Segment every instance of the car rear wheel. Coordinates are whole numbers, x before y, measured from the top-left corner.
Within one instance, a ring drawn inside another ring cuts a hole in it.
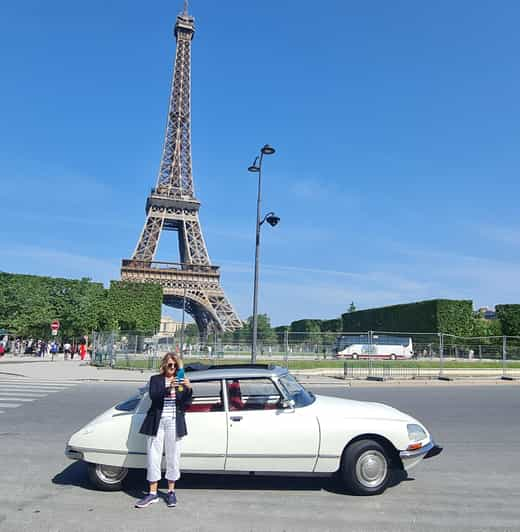
[[[396,356],[395,354],[391,354],[390,357],[391,360],[396,360]]]
[[[354,493],[360,495],[374,495],[382,493],[386,488],[390,479],[391,460],[385,448],[376,441],[367,439],[357,441],[348,446],[344,454],[341,470],[341,475],[343,480],[347,487]]]
[[[352,358],[353,360],[357,360],[358,359],[358,355],[359,354],[356,353],[352,354]]]
[[[119,491],[122,487],[122,483],[128,472],[127,468],[98,464],[88,463],[88,473],[90,481],[98,488],[105,491]]]

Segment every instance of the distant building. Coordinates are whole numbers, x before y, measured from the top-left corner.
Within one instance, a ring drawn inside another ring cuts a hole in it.
[[[494,320],[497,319],[496,312],[494,308],[486,307],[482,307],[478,309],[478,313],[482,319],[490,320]]]
[[[159,332],[160,335],[173,335],[181,329],[182,325],[181,323],[175,320],[169,316],[162,316],[161,318]]]

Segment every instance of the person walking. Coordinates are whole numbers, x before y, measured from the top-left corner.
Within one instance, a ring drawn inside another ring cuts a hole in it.
[[[191,384],[188,378],[184,378],[181,383],[177,376],[181,369],[184,374],[182,359],[176,354],[169,351],[162,359],[160,369],[160,374],[152,376],[149,382],[149,395],[152,402],[141,427],[139,432],[147,436],[147,480],[149,484],[149,493],[135,504],[135,508],[144,508],[158,501],[159,497],[157,493],[158,483],[161,478],[161,464],[163,453],[163,448],[166,458],[166,478],[168,482],[167,507],[176,507],[177,501],[175,490],[175,483],[180,477],[180,441],[187,433],[185,418],[185,412],[192,400],[192,393]]]
[[[39,347],[39,354],[41,358],[44,358],[47,352],[47,344],[46,342],[42,340]]]
[[[79,347],[79,351],[80,357],[82,361],[86,359],[85,358],[87,353],[87,348],[85,343],[81,343]]]
[[[52,357],[52,361],[54,361],[55,356],[58,352],[58,346],[56,341],[52,341],[52,342],[50,345],[50,352]]]
[[[69,341],[67,339],[63,345],[64,359],[65,360],[67,360],[69,357],[70,356],[72,360],[71,353],[71,345]]]

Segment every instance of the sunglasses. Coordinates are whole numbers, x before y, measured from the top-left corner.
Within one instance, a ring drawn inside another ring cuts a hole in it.
[[[173,363],[169,363],[167,366],[168,369],[173,369],[175,368],[175,364]]]

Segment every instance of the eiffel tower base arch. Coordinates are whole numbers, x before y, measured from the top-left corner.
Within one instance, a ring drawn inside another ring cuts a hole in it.
[[[198,327],[201,338],[205,341],[209,334],[214,332],[219,333],[234,330],[242,326],[242,322],[237,316],[220,285],[220,276],[218,266],[152,261],[144,261],[133,259],[123,259],[121,273],[122,280],[158,284],[163,288],[163,303],[168,306],[179,309],[185,308],[186,312],[193,317]]]
[[[171,293],[172,291],[163,291],[163,304],[176,309],[184,309],[194,320],[198,328],[201,341],[205,342],[210,334],[216,332],[224,332],[218,325],[218,320],[211,308],[208,308],[201,300],[204,298],[199,294],[187,290],[186,294],[182,293]]]

